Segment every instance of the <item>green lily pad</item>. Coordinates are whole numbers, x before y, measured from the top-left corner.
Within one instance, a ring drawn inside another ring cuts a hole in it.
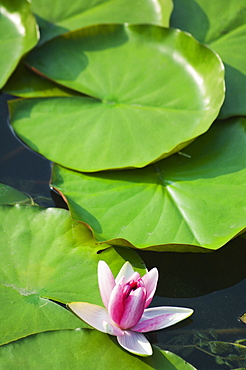
[[[168,27],[170,17],[173,7],[172,0],[135,0],[129,4],[129,0],[74,0],[72,4],[68,4],[66,0],[53,0],[52,5],[52,11],[50,11],[50,0],[32,0],[31,6],[34,13],[36,14],[38,22],[41,28],[41,43],[46,42],[48,40],[66,32],[97,24],[112,23],[128,23],[141,24],[148,23]]]
[[[1,57],[0,66],[1,73],[0,76],[0,88],[2,88],[18,64],[22,56],[35,46],[38,40],[38,31],[35,19],[30,10],[30,3],[26,0],[19,0],[13,1],[5,0],[1,0],[0,9],[1,18],[0,23],[0,32],[1,36],[0,41],[0,55],[5,57]]]
[[[225,101],[221,109],[220,118],[224,118],[236,115],[246,115],[245,94],[246,96],[246,55],[244,51],[246,42],[246,9],[245,0],[231,0],[225,5],[225,0],[174,0],[174,9],[171,19],[171,26],[179,28],[190,33],[201,42],[208,44],[214,50],[219,54],[225,64],[226,96]]]
[[[213,250],[219,248],[245,228],[246,176],[245,158],[246,138],[245,132],[246,120],[242,118],[225,121],[217,121],[208,132],[197,139],[183,151],[146,168],[137,170],[115,171],[93,174],[77,173],[54,164],[52,179],[52,186],[62,193],[66,199],[72,215],[75,219],[84,221],[91,226],[97,239],[101,241],[109,240],[114,244],[118,244],[150,249],[160,251],[201,251],[201,248]]]
[[[137,255],[123,249],[120,253],[109,245],[105,246],[105,250],[99,253],[103,246],[96,245],[89,228],[72,220],[68,211],[50,208],[44,209],[38,207],[20,206],[1,206],[0,211],[0,237],[1,241],[0,258],[1,262],[0,281],[0,295],[1,299],[0,316],[1,323],[0,344],[7,343],[34,333],[51,330],[77,328],[86,325],[73,314],[53,301],[64,303],[75,301],[85,301],[102,305],[97,284],[97,264],[100,259],[105,260],[116,274],[125,261],[125,257],[143,273],[144,269],[141,264],[141,260]]]
[[[20,62],[20,63],[3,88],[4,92],[11,95],[25,98],[36,97],[66,96],[77,96],[82,94],[75,91],[68,89],[53,82],[39,75],[25,66],[24,62]]]
[[[215,41],[210,44],[211,48],[217,52],[221,57],[225,65],[226,96],[225,101],[222,107],[219,118],[225,118],[236,115],[246,115],[245,101],[246,91],[246,57],[243,51],[246,44],[246,25],[238,28],[232,32],[226,35],[222,38]]]
[[[26,195],[19,191],[7,185],[0,183],[0,203],[1,205],[6,204],[4,205],[24,204],[28,204],[30,205],[34,203],[32,199]]]
[[[36,49],[28,59],[32,66],[57,82],[73,89],[92,96],[88,97],[22,101],[10,102],[10,109],[13,127],[17,135],[34,150],[51,160],[66,167],[85,172],[121,168],[142,167],[149,163],[167,156],[185,146],[196,137],[208,129],[217,115],[224,97],[223,65],[216,55],[204,46],[198,43],[190,36],[178,30],[165,29],[155,26],[139,26],[112,25],[93,27],[59,37]]]
[[[86,368],[86,370],[102,370],[115,369],[117,364],[117,369],[122,370],[128,369],[141,370],[161,369],[170,370],[196,370],[193,366],[189,364],[178,356],[168,351],[162,351],[154,347],[154,352],[152,356],[145,358],[132,355],[125,351],[117,345],[114,338],[95,330],[84,329],[76,331],[69,330],[41,333],[1,347],[0,350],[0,367],[7,369],[17,368],[36,369],[38,370],[50,368],[52,359],[52,369],[71,369],[78,370],[82,368]]]

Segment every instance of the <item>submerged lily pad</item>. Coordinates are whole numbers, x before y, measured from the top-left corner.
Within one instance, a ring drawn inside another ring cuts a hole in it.
[[[141,260],[137,255],[123,249],[119,254],[113,247],[105,246],[105,250],[99,253],[103,246],[96,245],[89,228],[72,220],[68,211],[50,208],[44,209],[38,207],[18,206],[1,206],[0,211],[0,237],[1,241],[0,258],[1,262],[0,281],[0,296],[1,300],[0,313],[1,328],[0,339],[0,345],[34,333],[50,330],[67,329],[87,326],[73,314],[53,301],[64,303],[72,301],[86,301],[102,305],[97,284],[97,264],[100,259],[105,260],[116,274],[124,263],[126,258],[142,272],[145,271],[141,265]]]
[[[34,204],[33,200],[29,197],[21,192],[7,185],[3,184],[0,183],[0,204],[10,205],[19,204],[30,204],[28,205]]]
[[[225,0],[174,0],[174,9],[171,19],[171,26],[179,28],[190,33],[201,42],[208,44],[214,50],[219,54],[225,64],[226,98],[221,110],[220,117],[224,118],[235,115],[246,115],[246,106],[245,102],[246,90],[246,54],[244,51],[246,43],[246,7],[245,0],[231,0],[225,5]]]
[[[30,5],[29,1],[25,0],[12,1],[6,0],[1,0],[0,9],[0,36],[1,34],[0,42],[0,53],[1,57],[0,66],[1,73],[0,74],[0,88],[3,87],[6,82],[16,67],[22,56],[35,46],[38,40],[38,28],[35,19],[30,10]]]
[[[246,142],[245,130],[246,126],[246,120],[242,118],[215,122],[208,132],[197,139],[183,151],[159,162],[143,169],[122,171],[110,171],[94,174],[88,174],[75,172],[56,165],[53,168],[52,185],[62,193],[66,199],[73,218],[87,222],[92,228],[96,237],[100,241],[110,240],[114,244],[121,244],[161,251],[201,251],[201,247],[205,249],[218,249],[245,228],[246,174],[245,158]]]
[[[117,369],[120,370],[130,369],[139,370],[163,369],[168,370],[195,370],[194,367],[176,355],[168,351],[162,351],[154,347],[154,352],[152,356],[145,358],[132,355],[120,348],[116,343],[114,338],[95,330],[84,329],[76,331],[72,330],[67,330],[45,333],[41,333],[1,347],[0,350],[0,367],[8,369],[16,368],[41,369],[45,369],[49,368],[52,360],[52,368],[57,369],[61,368],[78,370],[76,369],[86,368],[86,370],[102,370],[115,369],[117,364]]]
[[[156,24],[162,26],[168,26],[171,12],[173,7],[172,0],[135,0],[129,4],[129,0],[80,0],[75,0],[70,4],[65,0],[52,0],[52,12],[50,9],[50,0],[32,0],[31,6],[33,11],[37,17],[41,30],[41,41],[42,43],[60,34],[92,25],[108,23],[126,23],[142,24],[146,23],[151,24]]]
[[[59,37],[36,49],[28,59],[29,63],[48,77],[63,85],[91,96],[89,97],[18,101],[10,102],[10,108],[13,128],[19,137],[29,146],[49,159],[66,167],[85,172],[118,168],[141,167],[179,150],[208,129],[217,115],[224,98],[224,73],[222,63],[215,54],[188,35],[178,30],[166,29],[155,26],[145,26],[109,25],[88,28]]]

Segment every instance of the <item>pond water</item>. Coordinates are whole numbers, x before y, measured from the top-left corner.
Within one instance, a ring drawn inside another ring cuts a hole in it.
[[[148,336],[151,342],[162,348],[178,354],[200,370],[246,369],[246,324],[238,319],[246,310],[246,241],[242,237],[238,237],[216,252],[195,254],[189,253],[172,253],[140,252],[141,257],[149,268],[156,266],[159,270],[160,276],[157,294],[151,305],[156,306],[164,305],[190,307],[194,309],[194,314],[188,319],[168,329],[150,333]],[[8,113],[6,100],[10,98],[5,95],[0,95],[0,182],[13,187],[33,197],[36,203],[45,207],[66,207],[59,195],[49,189],[49,184],[51,166],[50,162],[26,148],[14,135],[8,124]]]

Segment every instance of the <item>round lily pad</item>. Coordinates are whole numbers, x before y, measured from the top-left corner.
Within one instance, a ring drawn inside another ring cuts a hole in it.
[[[36,49],[29,56],[28,61],[31,66],[60,84],[90,96],[90,97],[19,101],[12,102],[10,106],[13,128],[19,137],[29,146],[49,159],[66,167],[87,172],[110,169],[140,167],[165,157],[179,150],[208,129],[218,114],[224,98],[224,69],[220,60],[210,49],[199,43],[191,36],[178,30],[169,29],[153,26],[108,25],[91,27],[61,36]]]
[[[53,168],[52,185],[62,193],[66,200],[72,215],[76,219],[86,222],[91,226],[97,239],[101,241],[111,240],[112,243],[150,249],[160,251],[197,251],[214,250],[222,246],[245,228],[246,190],[245,182],[246,178],[246,137],[245,132],[246,120],[242,118],[225,121],[216,121],[207,133],[198,138],[181,152],[143,169],[120,171],[108,171],[96,174],[80,173],[66,169],[55,164]]]

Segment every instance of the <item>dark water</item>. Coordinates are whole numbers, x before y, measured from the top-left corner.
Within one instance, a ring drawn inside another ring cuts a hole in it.
[[[148,334],[152,343],[178,354],[192,364],[199,370],[217,370],[246,368],[246,324],[237,319],[246,311],[246,240],[239,236],[218,251],[212,253],[198,254],[185,253],[187,254],[147,252],[140,253],[148,268],[156,266],[160,273],[157,295],[154,299],[152,306],[164,305],[189,307],[194,309],[195,313],[188,319],[170,328]],[[13,187],[33,197],[36,203],[46,207],[55,206],[63,207],[64,205],[60,197],[50,190],[49,183],[51,166],[50,162],[26,148],[13,134],[8,124],[7,96],[0,95],[0,182]],[[233,342],[245,339],[237,344]]]
[[[53,198],[55,198],[55,202],[60,200],[58,196],[49,188],[49,184],[51,169],[51,165],[49,161],[37,154],[27,148],[21,141],[16,138],[9,125],[8,118],[8,112],[7,101],[14,98],[0,93],[0,183],[8,185],[32,197],[37,204],[46,207],[55,206]]]
[[[246,345],[246,325],[238,319],[246,310],[246,270],[245,266],[246,250],[245,240],[241,238],[236,238],[218,251],[206,254],[188,254],[165,253],[158,255],[148,252],[141,254],[148,267],[157,266],[160,272],[160,284],[153,305],[162,305],[181,306],[193,308],[195,312],[190,318],[173,327],[151,334],[152,344],[154,342],[162,348],[175,352],[201,370],[209,370],[246,368],[246,348],[237,350],[237,346],[228,344],[240,340],[245,339],[241,344]],[[212,353],[211,348],[218,353]],[[218,343],[221,341],[226,343]]]

